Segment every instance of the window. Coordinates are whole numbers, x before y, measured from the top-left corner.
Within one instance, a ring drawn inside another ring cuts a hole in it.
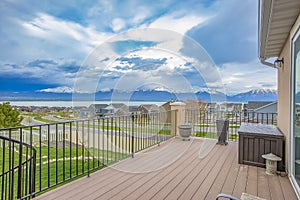
[[[300,36],[300,31],[298,31],[293,40],[292,47],[292,72],[293,76],[292,81],[292,119],[291,123],[292,137],[291,136],[292,142],[292,150],[291,154],[292,158],[291,160],[292,170],[292,176],[296,185],[297,185],[299,189],[300,183],[300,39],[299,34]]]

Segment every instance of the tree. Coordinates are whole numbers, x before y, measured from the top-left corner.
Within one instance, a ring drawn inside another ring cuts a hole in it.
[[[26,119],[27,122],[30,126],[33,121],[33,118],[31,116],[27,116]]]
[[[23,117],[21,116],[19,111],[11,106],[9,102],[5,102],[1,104],[0,105],[0,128],[2,128],[15,127],[20,125],[22,120],[23,120]]]

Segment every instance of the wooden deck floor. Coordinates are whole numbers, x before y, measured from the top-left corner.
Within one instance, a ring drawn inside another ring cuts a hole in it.
[[[134,199],[181,199],[185,200],[190,199],[195,199],[199,200],[206,199],[215,199],[216,195],[221,192],[240,197],[243,191],[266,199],[293,200],[297,198],[287,177],[277,176],[269,176],[265,174],[265,169],[244,165],[239,165],[237,159],[237,143],[233,142],[226,146],[215,145],[215,141],[196,139],[189,141],[182,141],[178,139],[174,139],[158,147],[152,148],[151,150],[137,154],[134,158],[130,158],[115,165],[93,173],[89,178],[85,177],[70,183],[35,198],[38,199],[125,199],[129,200]]]

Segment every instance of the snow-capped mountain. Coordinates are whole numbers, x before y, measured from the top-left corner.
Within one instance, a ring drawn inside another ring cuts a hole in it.
[[[53,90],[46,90],[48,89],[32,92],[21,92],[17,93],[13,92],[0,92],[0,100],[4,101],[15,100],[72,100],[74,96],[81,100],[89,100],[94,97],[97,100],[112,100],[149,101],[160,101],[165,102],[174,99],[182,100],[191,99],[200,99],[207,102],[221,101],[236,102],[259,101],[273,101],[277,100],[277,94],[276,90],[268,89],[258,89],[230,96],[225,94],[221,92],[216,91],[204,90],[196,92],[170,92],[167,88],[159,86],[147,88],[140,88],[135,91],[129,91],[111,90],[99,91],[94,94],[84,93],[71,93],[71,88],[61,88]]]
[[[253,101],[276,101],[278,97],[277,96],[277,91],[273,89],[255,89],[244,93],[240,93],[236,95],[230,96],[228,97],[228,101],[242,102]]]
[[[44,92],[59,93],[73,93],[74,89],[73,91],[73,88],[65,86],[60,86],[62,87],[50,88],[39,90],[36,92]]]
[[[140,87],[135,90],[136,91],[162,91],[171,92],[171,90],[163,86],[154,84],[152,85],[145,85]]]
[[[277,94],[277,90],[273,89],[252,89],[254,90],[250,90],[249,93],[254,94],[273,94],[271,93],[276,94]]]

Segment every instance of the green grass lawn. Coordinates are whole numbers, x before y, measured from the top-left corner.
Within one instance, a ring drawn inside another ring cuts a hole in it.
[[[47,123],[57,123],[57,121],[51,120],[46,119],[41,116],[37,115],[39,116],[34,116],[34,118],[35,120]]]
[[[73,148],[57,149],[53,147],[43,146],[35,148],[37,151],[35,185],[37,191],[43,190],[43,189],[54,186],[67,180],[84,176],[90,170],[92,173],[95,169],[99,169],[125,158],[129,156],[128,154],[106,150],[101,150],[93,148],[88,149],[81,146],[77,148]],[[0,171],[1,173],[9,170],[12,164],[8,160],[14,156],[14,161],[13,166],[18,166],[19,162],[19,147],[16,148],[17,151],[10,152],[8,147],[4,148],[0,148]],[[23,168],[23,180],[24,188],[28,188],[29,180],[25,177],[29,177],[29,163],[24,170]],[[15,196],[17,195],[18,169],[14,173]],[[23,154],[27,153],[30,155],[30,149],[23,148]],[[1,177],[0,179],[0,185],[5,184]],[[22,156],[22,163],[26,160],[26,156]],[[1,190],[0,195],[1,197]]]
[[[171,135],[171,130],[160,130],[159,129],[158,134],[165,135]]]
[[[229,139],[234,140],[236,140],[238,138],[238,134],[231,134],[230,136],[229,134]]]
[[[199,137],[212,138],[218,138],[218,137],[217,133],[213,132],[207,132],[197,131],[195,134],[195,136]]]

